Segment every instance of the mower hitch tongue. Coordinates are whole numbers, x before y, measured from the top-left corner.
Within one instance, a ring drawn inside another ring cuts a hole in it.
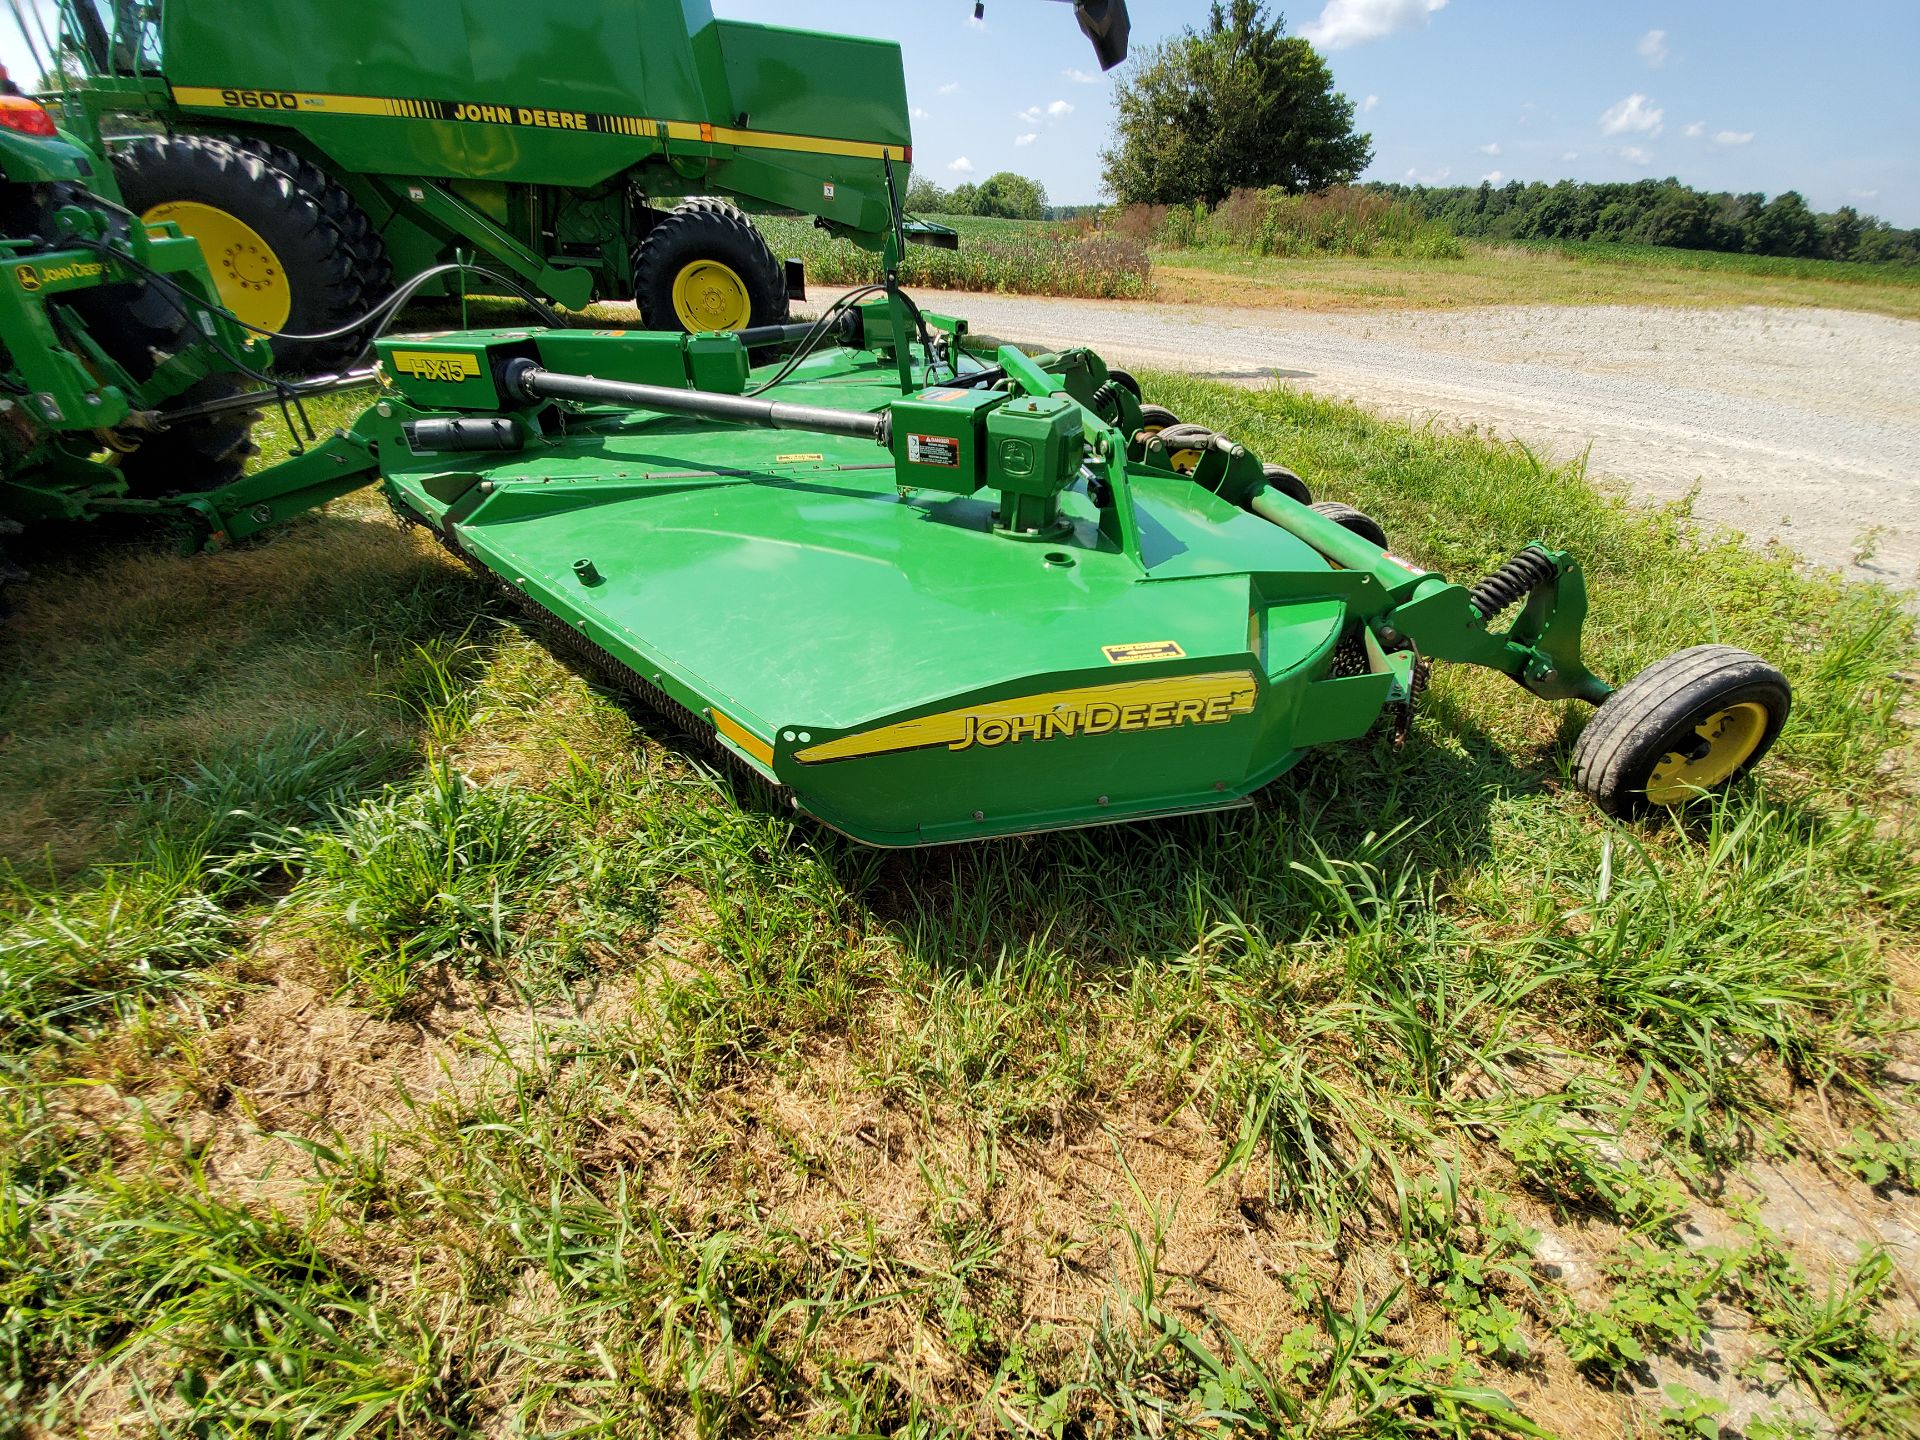
[[[1669,656],[1616,692],[1581,660],[1587,591],[1576,559],[1534,543],[1470,589],[1390,553],[1377,524],[1344,504],[1314,502],[1299,477],[1139,399],[1132,381],[1083,348],[1042,355],[976,343],[961,319],[925,314],[896,290],[866,303],[837,303],[816,323],[729,334],[503,328],[378,342],[385,395],[322,460],[383,481],[397,510],[507,592],[544,635],[672,718],[821,822],[873,846],[917,846],[1241,806],[1315,746],[1362,736],[1388,711],[1408,714],[1434,660],[1496,669],[1541,699],[1598,705],[1573,757],[1574,781],[1617,816],[1726,787],[1758,761],[1784,724],[1791,697],[1779,671],[1743,651],[1708,645]]]

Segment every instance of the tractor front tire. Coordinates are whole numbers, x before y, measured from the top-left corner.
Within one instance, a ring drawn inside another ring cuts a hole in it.
[[[149,499],[211,491],[243,478],[248,461],[259,452],[250,435],[260,412],[252,408],[202,418],[147,436],[121,458],[120,469],[130,496]],[[209,375],[160,407],[162,412],[230,398],[246,389],[237,376],[223,374]]]
[[[635,296],[645,328],[674,331],[727,331],[783,323],[788,315],[785,272],[758,231],[738,209],[714,197],[700,196],[686,201],[656,221],[634,252]]]
[[[247,324],[261,330],[313,334],[331,331],[363,314],[369,303],[369,284],[382,289],[391,277],[352,236],[371,233],[370,222],[340,187],[311,165],[297,164],[293,174],[268,161],[280,149],[245,137],[144,136],[113,151],[114,171],[128,208],[150,223],[171,221],[199,240],[222,303]],[[283,373],[308,374],[350,362],[365,336],[353,335],[324,341],[273,341],[276,368]]]

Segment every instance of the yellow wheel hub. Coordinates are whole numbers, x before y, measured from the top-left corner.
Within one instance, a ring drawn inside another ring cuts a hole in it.
[[[151,207],[141,218],[149,224],[170,221],[200,243],[221,302],[247,324],[268,329],[284,329],[291,313],[292,291],[280,258],[256,230],[225,210],[198,201],[173,201]]]
[[[1755,754],[1766,732],[1769,717],[1765,707],[1755,702],[1741,702],[1714,713],[1696,726],[1690,743],[1667,754],[1654,769],[1647,787],[1647,797],[1654,804],[1673,805],[1725,782]]]
[[[716,260],[697,260],[685,266],[674,280],[672,300],[676,318],[685,329],[692,332],[738,330],[746,328],[750,321],[751,303],[745,284],[732,268]]]
[[[1185,475],[1190,475],[1196,470],[1203,456],[1203,452],[1196,449],[1180,449],[1172,452],[1169,457],[1169,464],[1175,472]]]

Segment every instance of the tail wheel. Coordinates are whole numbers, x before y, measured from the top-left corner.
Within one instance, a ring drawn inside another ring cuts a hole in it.
[[[199,240],[222,302],[250,326],[312,334],[332,330],[364,313],[368,296],[364,246],[358,251],[348,232],[372,227],[345,192],[314,167],[298,161],[292,174],[262,158],[279,150],[241,137],[144,136],[114,151],[115,175],[128,207],[150,224],[168,220]],[[359,336],[322,341],[274,343],[276,362],[281,370],[300,373],[329,368],[352,358]]]
[[[1335,501],[1312,502],[1310,508],[1330,520],[1385,550],[1389,547],[1388,537],[1382,526],[1370,516],[1351,506]]]
[[[1141,408],[1141,425],[1134,438],[1143,441],[1181,423],[1177,415],[1166,407],[1153,404],[1142,404]]]
[[[1791,687],[1774,666],[1748,652],[1720,644],[1685,649],[1648,667],[1616,691],[1598,708],[1577,742],[1573,758],[1574,781],[1608,813],[1626,818],[1653,806],[1672,807],[1733,784],[1756,765],[1776,740],[1791,709]]]
[[[1312,506],[1314,502],[1310,489],[1300,476],[1287,467],[1272,463],[1263,464],[1264,479],[1267,485],[1303,505]]]
[[[1217,437],[1216,433],[1202,426],[1191,424],[1175,423],[1157,431],[1158,438],[1166,452],[1167,464],[1179,474],[1192,474],[1197,468],[1204,453]]]
[[[723,331],[784,322],[788,313],[784,272],[765,240],[738,209],[714,197],[692,197],[658,220],[640,243],[634,259],[635,291],[644,326],[653,330]]]

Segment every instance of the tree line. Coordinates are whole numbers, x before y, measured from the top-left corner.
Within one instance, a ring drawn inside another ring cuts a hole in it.
[[[1900,229],[1847,205],[1826,214],[1815,213],[1798,192],[1788,190],[1770,199],[1761,193],[1702,192],[1671,178],[1620,183],[1562,182],[1444,187],[1376,183],[1368,188],[1411,204],[1423,217],[1443,222],[1460,235],[1474,238],[1639,244],[1773,256],[1881,263],[1920,263],[1920,230]]]
[[[948,191],[927,177],[917,175],[911,182],[906,199],[906,209],[913,214],[973,215],[994,218],[1033,220],[1050,218],[1047,192],[1037,180],[1004,170],[976,183],[964,183]]]

